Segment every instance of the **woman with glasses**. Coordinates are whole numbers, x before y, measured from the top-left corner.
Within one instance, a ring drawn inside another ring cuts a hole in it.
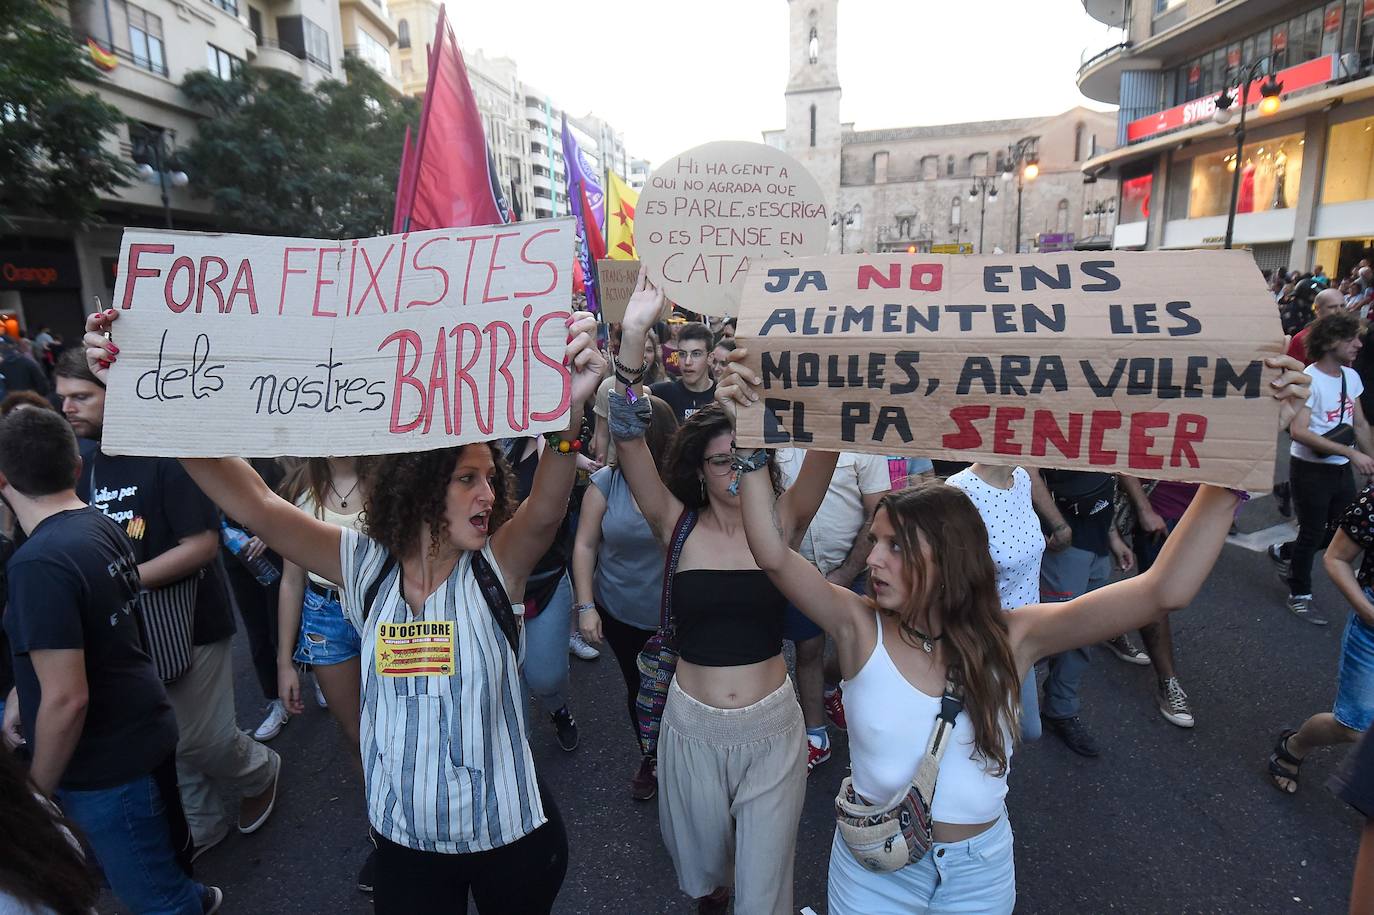
[[[680,656],[664,710],[658,748],[659,811],[662,834],[683,891],[696,898],[701,912],[725,912],[734,885],[737,913],[763,913],[791,911],[794,848],[805,788],[806,742],[802,715],[781,653],[785,599],[753,560],[745,537],[738,496],[732,490],[734,451],[731,423],[716,403],[694,412],[678,430],[661,479],[644,437],[649,425],[649,405],[641,381],[646,333],[662,309],[663,297],[642,274],[627,310],[610,407],[610,426],[617,443],[618,467],[656,539],[671,551],[685,514],[696,520],[683,542],[672,583],[671,606]],[[778,500],[779,518],[787,533],[804,530],[823,497],[834,466],[834,454],[808,457],[795,485]],[[767,466],[776,489],[780,478],[771,457]]]

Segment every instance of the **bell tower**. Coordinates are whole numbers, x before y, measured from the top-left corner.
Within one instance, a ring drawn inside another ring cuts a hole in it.
[[[822,187],[829,207],[833,209],[837,203],[840,181],[841,130],[839,106],[841,93],[837,63],[838,0],[789,0],[789,77],[785,93],[786,107],[785,150],[807,167]]]

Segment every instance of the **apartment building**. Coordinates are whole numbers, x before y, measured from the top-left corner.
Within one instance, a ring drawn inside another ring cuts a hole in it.
[[[1235,189],[1234,245],[1249,247],[1262,267],[1308,268],[1320,264],[1333,276],[1374,253],[1374,69],[1374,3],[1358,0],[1082,0],[1087,13],[1122,32],[1107,48],[1086,50],[1078,76],[1079,89],[1090,98],[1119,105],[1116,148],[1082,163],[1085,176],[1119,178],[1118,221],[1112,237],[1115,247],[1138,249],[1221,247]],[[1244,146],[1236,156],[1238,98],[1225,125],[1216,119],[1217,100],[1224,91],[1234,98],[1242,73],[1250,76]],[[1281,85],[1277,110],[1260,109],[1261,87],[1270,76]]]
[[[361,50],[367,34],[380,44],[396,39],[379,0],[60,0],[53,7],[70,23],[78,43],[90,38],[112,51],[117,61],[93,90],[131,121],[109,136],[108,145],[117,155],[144,165],[145,176],[102,200],[96,223],[74,228],[57,213],[52,219],[18,218],[9,234],[0,234],[0,312],[16,315],[27,329],[48,325],[68,339],[77,337],[95,296],[111,302],[120,243],[124,227],[172,227],[185,230],[218,229],[209,201],[193,194],[197,176],[179,171],[175,152],[191,140],[205,112],[193,108],[178,87],[189,72],[206,69],[226,77],[244,63],[284,71],[311,85],[328,78],[341,79],[344,53],[358,53],[390,71],[389,51]]]

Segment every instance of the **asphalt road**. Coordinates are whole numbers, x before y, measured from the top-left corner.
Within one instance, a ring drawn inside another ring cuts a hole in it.
[[[1294,797],[1281,795],[1265,779],[1264,760],[1278,731],[1331,706],[1344,611],[1339,595],[1319,571],[1315,596],[1336,622],[1321,630],[1290,616],[1283,607],[1284,589],[1261,553],[1229,545],[1196,603],[1174,619],[1178,669],[1199,723],[1191,732],[1167,724],[1154,707],[1151,668],[1128,666],[1101,648],[1084,683],[1084,715],[1104,749],[1099,760],[1077,758],[1052,736],[1016,749],[1008,804],[1016,837],[1018,912],[1266,913],[1344,912],[1360,821],[1324,787],[1346,750],[1321,750],[1304,766],[1302,790]],[[656,805],[631,802],[626,785],[636,763],[636,749],[626,722],[619,678],[609,653],[596,663],[572,660],[572,705],[582,730],[582,744],[573,754],[560,751],[545,714],[536,712],[532,740],[537,766],[559,803],[569,831],[570,865],[556,911],[570,913],[647,913],[695,911],[678,890],[659,836]],[[327,713],[312,706],[272,743],[285,761],[279,805],[267,827],[252,837],[234,836],[198,861],[198,877],[224,887],[226,913],[370,913],[370,902],[355,890],[355,872],[367,853],[360,782]],[[833,823],[832,798],[848,766],[844,735],[834,735],[835,756],[812,775],[797,846],[795,905],[826,913],[825,882]],[[261,703],[241,635],[237,641],[239,719],[250,731],[261,718]],[[1267,498],[1248,506],[1239,526],[1248,532],[1276,521]]]

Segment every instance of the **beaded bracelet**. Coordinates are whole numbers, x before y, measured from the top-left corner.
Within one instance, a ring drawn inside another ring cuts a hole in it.
[[[582,450],[583,444],[580,438],[570,439],[572,440],[562,438],[558,433],[549,432],[543,435],[549,447],[560,454],[578,453]]]

